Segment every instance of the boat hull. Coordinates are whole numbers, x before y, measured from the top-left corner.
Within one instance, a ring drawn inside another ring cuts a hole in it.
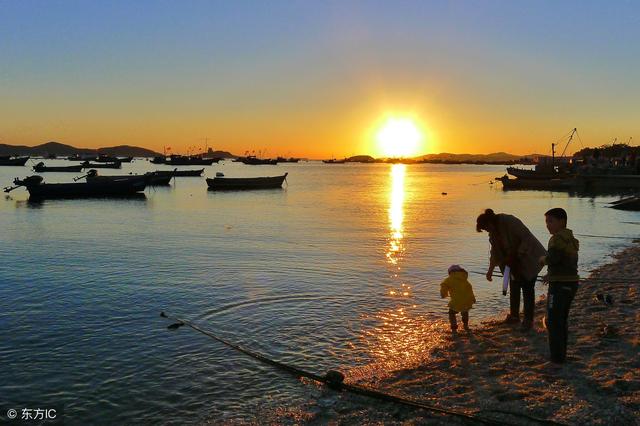
[[[168,175],[174,177],[197,177],[201,176],[204,172],[204,167],[203,169],[193,170],[184,170],[162,171],[158,171],[152,172],[160,175]]]
[[[5,159],[0,159],[0,166],[24,166],[29,159],[30,157],[26,156],[28,157],[21,157]]]
[[[70,172],[77,173],[81,172],[83,167],[81,164],[77,166],[55,166],[51,167],[49,166],[37,167],[33,167],[33,170],[38,173],[53,172]]]
[[[119,182],[126,181],[135,182],[140,180],[145,182],[147,186],[165,186],[169,185],[172,178],[172,175],[158,175],[154,172],[150,172],[143,175],[125,175],[103,176],[87,176],[87,182],[104,182],[109,181],[114,182],[118,181]]]
[[[113,169],[120,169],[121,167],[121,163],[92,163],[86,162],[82,164],[82,167],[86,169],[106,168]]]
[[[101,181],[81,183],[61,183],[43,184],[26,186],[31,198],[38,199],[73,198],[89,198],[112,197],[120,197],[134,195],[145,190],[146,184],[144,178],[136,181]]]
[[[283,176],[267,177],[245,178],[232,178],[220,177],[210,178],[206,179],[209,190],[244,190],[267,189],[276,189],[281,187],[288,174],[286,172]]]
[[[213,159],[191,158],[170,158],[164,162],[166,163],[164,164],[180,166],[191,165],[212,165],[214,162],[217,163],[221,160],[219,159]]]

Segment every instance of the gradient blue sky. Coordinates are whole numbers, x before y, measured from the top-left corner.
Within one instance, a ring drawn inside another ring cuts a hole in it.
[[[637,104],[640,93],[640,2],[572,1],[556,2],[468,1],[249,2],[245,1],[22,1],[0,1],[0,143],[35,145],[49,140],[89,147],[129,144],[161,149],[166,145],[182,151],[203,145],[206,136],[210,146],[238,153],[251,150],[316,157],[376,153],[375,132],[388,115],[412,117],[425,134],[424,152],[546,152],[550,143],[577,126],[585,144],[598,145],[618,139],[640,139]]]

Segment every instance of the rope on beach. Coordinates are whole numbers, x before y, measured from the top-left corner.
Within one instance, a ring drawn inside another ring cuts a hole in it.
[[[640,238],[638,237],[618,236],[606,236],[602,235],[582,234],[577,234],[576,232],[575,236],[593,238],[617,239],[633,240],[637,240]]]
[[[477,423],[486,424],[513,425],[509,423],[492,419],[487,419],[460,411],[442,408],[422,403],[417,401],[383,393],[369,388],[357,386],[342,382],[343,375],[335,371],[329,371],[324,377],[301,369],[297,367],[285,364],[226,340],[210,332],[205,330],[186,320],[179,318],[171,318],[162,311],[160,316],[166,318],[171,319],[177,322],[168,326],[169,329],[176,329],[184,325],[225,345],[258,360],[281,369],[299,377],[305,377],[321,383],[325,384],[330,388],[336,390],[344,390],[353,393],[385,401],[398,403],[403,405],[458,417]],[[342,377],[336,380],[336,374]]]

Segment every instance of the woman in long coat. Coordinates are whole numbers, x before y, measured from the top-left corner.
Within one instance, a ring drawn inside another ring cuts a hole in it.
[[[524,317],[522,323],[522,330],[526,331],[532,328],[534,315],[535,293],[534,287],[538,275],[542,268],[539,261],[540,257],[546,255],[546,251],[541,243],[517,217],[506,214],[495,214],[490,208],[478,216],[476,227],[477,232],[488,231],[491,246],[489,266],[486,278],[491,282],[494,269],[498,266],[503,273],[507,265],[511,269],[510,293],[510,313],[505,320],[505,323],[518,323],[520,319],[520,292],[522,291],[524,310]]]

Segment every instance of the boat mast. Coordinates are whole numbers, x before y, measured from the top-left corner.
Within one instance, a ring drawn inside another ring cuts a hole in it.
[[[564,148],[562,152],[561,157],[564,157],[564,155],[575,134],[577,132],[577,128],[574,128],[571,133]]]

